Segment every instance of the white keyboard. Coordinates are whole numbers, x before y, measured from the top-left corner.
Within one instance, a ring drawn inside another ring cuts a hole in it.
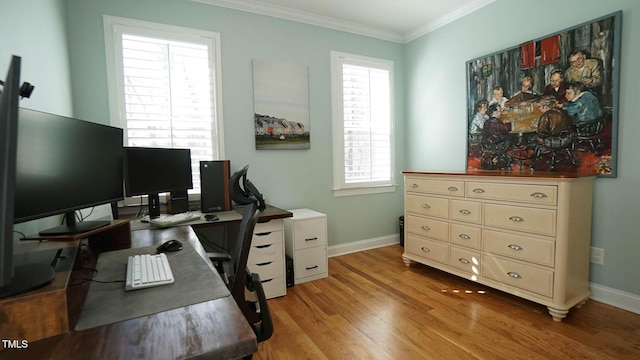
[[[128,259],[125,290],[127,291],[169,284],[173,283],[174,279],[166,254],[163,253],[159,254],[149,254],[129,256]]]
[[[181,214],[166,215],[156,218],[148,220],[152,226],[161,227],[167,227],[195,220],[200,219],[200,215],[193,213],[179,213]]]

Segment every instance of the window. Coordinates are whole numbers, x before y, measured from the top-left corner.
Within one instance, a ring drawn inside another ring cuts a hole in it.
[[[127,19],[104,16],[111,115],[111,123],[124,129],[126,146],[177,148],[191,148],[192,166],[194,193],[200,193],[199,161],[204,160],[218,160],[224,158],[222,133],[219,34]]]
[[[342,196],[395,191],[394,165],[393,102],[393,62],[337,52],[331,52],[332,75],[334,175],[334,196]]]

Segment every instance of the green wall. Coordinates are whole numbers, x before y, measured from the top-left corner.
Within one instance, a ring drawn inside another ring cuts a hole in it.
[[[27,108],[69,116],[73,114],[66,28],[66,7],[65,0],[31,0],[27,1],[0,1],[0,50],[0,68],[1,76],[3,80],[12,55],[21,56],[21,81],[30,83],[36,87],[30,98],[21,100],[20,106]],[[15,226],[15,230],[28,234],[33,234],[40,230],[59,225],[61,219],[56,216],[41,220],[19,224]],[[16,233],[13,239],[18,239],[20,235]]]
[[[103,25],[104,14],[218,32],[221,36],[223,101],[225,145],[225,155],[235,170],[245,164],[250,164],[249,175],[271,204],[287,209],[305,207],[328,214],[329,245],[398,235],[398,218],[402,213],[402,188],[387,194],[335,198],[332,193],[332,144],[330,74],[330,51],[334,50],[394,60],[396,75],[396,130],[398,150],[397,171],[398,181],[403,181],[400,172],[403,167],[402,145],[404,116],[403,52],[402,45],[313,26],[213,6],[186,0],[67,0],[67,8],[72,86],[75,116],[107,124],[109,118]],[[265,59],[309,65],[311,149],[291,151],[256,151],[254,143],[252,69],[252,59]]]
[[[640,103],[636,100],[640,90],[636,68],[640,52],[638,41],[640,37],[640,2],[633,0],[602,1],[596,0],[550,0],[526,1],[498,0],[480,10],[407,44],[405,48],[406,66],[407,121],[405,132],[407,136],[406,167],[412,170],[464,170],[466,166],[466,61],[510,47],[525,41],[538,38],[623,9],[622,47],[620,65],[621,70],[619,120],[618,178],[598,178],[595,184],[592,235],[592,246],[603,248],[605,252],[604,265],[591,265],[591,283],[606,289],[615,289],[640,296],[640,281],[636,278],[640,272],[640,222],[636,218],[640,204],[640,167],[637,155],[640,151],[640,145],[635,134],[640,133]]]

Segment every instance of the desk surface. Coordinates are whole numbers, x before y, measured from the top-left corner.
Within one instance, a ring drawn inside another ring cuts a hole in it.
[[[212,358],[219,359],[236,358],[254,353],[257,349],[256,337],[232,297],[229,296],[213,300],[143,317],[81,331],[75,331],[29,343],[26,349],[6,349],[0,351],[0,359],[22,358],[59,359],[119,359],[142,358],[150,359],[181,358]],[[196,236],[190,226],[181,226],[167,229],[151,229],[132,232],[131,246],[136,247],[159,244],[173,238],[189,242],[203,258],[208,261]],[[68,293],[70,329],[74,327],[79,316],[88,286],[87,282],[84,286],[69,287]],[[212,270],[212,276],[218,276],[216,272]]]
[[[240,207],[230,211],[215,212],[219,219],[214,221],[206,221],[204,214],[197,211],[192,211],[191,213],[201,214],[200,218],[180,225],[186,225],[196,227],[200,227],[221,226],[233,223],[240,223],[242,218],[242,207]],[[293,216],[291,212],[272,206],[268,205],[264,211],[260,215],[258,222],[267,222],[271,220],[289,217]],[[141,222],[140,219],[131,219],[131,230],[136,231],[140,230],[155,229],[150,224]]]

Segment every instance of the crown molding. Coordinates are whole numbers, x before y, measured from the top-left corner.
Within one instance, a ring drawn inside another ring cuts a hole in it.
[[[450,23],[478,10],[483,7],[492,3],[496,0],[478,0],[447,15],[434,21],[426,23],[419,27],[404,34],[403,44],[414,40],[435,30]]]
[[[471,13],[495,1],[496,0],[478,0],[469,5],[433,22],[429,22],[415,29],[404,34],[358,23],[341,20],[334,18],[274,5],[270,5],[252,0],[190,0],[195,2],[263,15],[332,29],[356,34],[393,42],[404,44],[416,39],[436,29]]]

